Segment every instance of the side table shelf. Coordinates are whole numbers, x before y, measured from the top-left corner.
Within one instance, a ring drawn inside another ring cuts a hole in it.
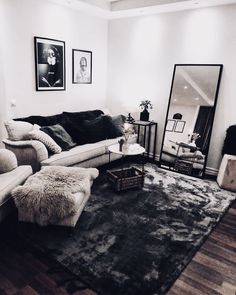
[[[137,143],[138,143],[143,146],[146,150],[146,156],[153,159],[154,162],[155,160],[156,151],[157,131],[157,122],[151,121],[142,121],[138,120],[131,123],[136,126],[137,126],[137,134],[138,132]],[[151,142],[153,142],[153,147],[152,151],[153,153],[151,155]],[[152,129],[154,129],[154,133],[152,135]],[[142,137],[143,134],[143,139]]]

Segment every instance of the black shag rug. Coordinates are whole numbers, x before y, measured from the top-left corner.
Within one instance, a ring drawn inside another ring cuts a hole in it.
[[[134,189],[119,193],[115,192],[107,181],[105,173],[101,173],[92,188],[92,193],[88,203],[80,218],[72,236],[68,236],[64,228],[52,226],[45,228],[30,224],[20,224],[18,228],[20,236],[68,269],[82,282],[89,288],[102,295],[161,295],[166,293],[196,252],[235,198],[235,194],[221,189],[214,181],[208,181],[194,178],[159,169],[155,164],[146,164],[145,168],[147,173],[143,189]]]

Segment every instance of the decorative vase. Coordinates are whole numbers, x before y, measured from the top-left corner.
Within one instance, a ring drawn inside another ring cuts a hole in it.
[[[144,108],[144,109],[140,114],[140,120],[143,121],[148,121],[149,119],[149,113],[147,109],[148,108]]]
[[[123,147],[122,152],[125,153],[128,151],[129,147],[129,145],[127,141],[125,141]]]

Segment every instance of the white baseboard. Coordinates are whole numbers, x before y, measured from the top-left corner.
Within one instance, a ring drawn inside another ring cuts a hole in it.
[[[217,176],[218,172],[218,169],[213,168],[209,167],[206,167],[205,173],[212,176]]]
[[[218,172],[218,169],[213,168],[209,167],[206,167],[205,173],[212,176],[217,176]],[[158,161],[159,161],[160,157],[160,155],[158,154],[155,155],[155,160]],[[153,155],[152,153],[151,156]]]

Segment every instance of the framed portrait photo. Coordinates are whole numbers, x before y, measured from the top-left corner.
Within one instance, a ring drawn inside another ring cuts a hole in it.
[[[36,84],[36,91],[46,91],[65,90],[65,42],[53,39],[44,38],[40,37],[34,37],[35,55],[35,62]]]
[[[166,127],[166,131],[173,132],[175,126],[175,122],[177,121],[170,119],[168,119]]]
[[[181,133],[183,133],[186,121],[182,121],[178,120],[176,123],[174,132]]]
[[[77,84],[91,84],[92,82],[92,53],[93,52],[84,50],[72,49],[72,83]]]

